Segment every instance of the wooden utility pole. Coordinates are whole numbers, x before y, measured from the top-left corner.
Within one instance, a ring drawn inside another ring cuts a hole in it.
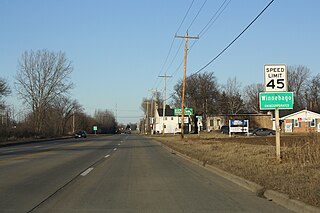
[[[147,107],[146,115],[145,130],[145,132],[143,133],[147,134],[147,131],[150,126],[149,121],[149,101],[146,101],[146,109]]]
[[[165,116],[166,100],[166,79],[171,77],[173,76],[170,76],[166,75],[166,72],[165,75],[162,76],[157,76],[160,77],[164,78],[164,85],[163,98],[164,96],[163,103],[163,130],[162,132],[164,136],[165,133],[165,126],[164,122]]]
[[[75,133],[75,113],[73,110],[72,121],[72,132]]]
[[[199,39],[199,37],[193,37],[188,35],[188,31],[187,31],[185,36],[174,36],[177,38],[185,38],[185,42],[184,57],[184,73],[183,78],[182,95],[181,118],[181,137],[183,140],[184,136],[184,120],[185,98],[186,80],[186,71],[187,61],[188,43],[188,39]]]
[[[153,116],[152,126],[151,130],[151,134],[155,133],[154,132],[153,130],[155,129],[156,122],[156,118],[157,102],[157,89],[153,90],[155,89],[150,89],[152,90],[148,90],[151,92],[152,96],[151,107],[151,111],[150,111],[152,116]],[[154,95],[155,97],[155,102],[154,99]]]

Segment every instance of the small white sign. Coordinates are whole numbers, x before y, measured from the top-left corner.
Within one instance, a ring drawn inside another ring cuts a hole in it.
[[[189,117],[184,117],[184,123],[189,123]],[[180,116],[178,119],[179,124],[180,122],[181,124],[181,120],[182,120]]]
[[[286,123],[285,126],[285,132],[292,132],[292,123]]]
[[[229,120],[229,132],[232,133],[232,132],[237,133],[248,133],[249,131],[249,121],[247,120]]]
[[[270,65],[264,65],[264,72],[265,92],[285,92],[288,90],[287,85],[287,66],[284,64],[272,64]]]

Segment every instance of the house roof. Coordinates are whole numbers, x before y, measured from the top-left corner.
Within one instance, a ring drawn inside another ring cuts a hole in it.
[[[305,119],[312,118],[320,118],[320,114],[315,112],[310,111],[306,109],[299,111],[285,116],[280,118],[280,119],[284,120],[285,119],[293,119],[297,117],[300,117]]]
[[[165,116],[174,116],[174,109],[166,108],[165,111]],[[158,111],[158,113],[160,117],[163,116],[163,108],[159,108]]]
[[[264,113],[266,114],[258,113],[260,114],[254,113],[245,113],[241,114],[222,114],[210,115],[209,117],[225,116],[229,117],[227,116],[270,116],[270,114]]]

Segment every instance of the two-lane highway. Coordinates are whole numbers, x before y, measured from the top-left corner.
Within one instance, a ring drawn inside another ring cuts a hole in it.
[[[291,212],[284,208],[264,199],[257,197],[252,193],[220,177],[215,175],[196,165],[190,163],[167,151],[157,143],[138,135],[116,135],[112,136],[98,136],[77,140],[73,139],[35,144],[1,148],[0,169],[0,209],[4,212],[275,212]]]

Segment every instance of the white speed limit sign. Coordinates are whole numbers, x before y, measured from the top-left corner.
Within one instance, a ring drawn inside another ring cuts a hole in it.
[[[287,91],[287,66],[284,64],[272,64],[268,65],[264,65],[264,73],[265,79],[264,77],[265,82],[264,87],[265,85],[265,91],[268,92],[283,92]]]

